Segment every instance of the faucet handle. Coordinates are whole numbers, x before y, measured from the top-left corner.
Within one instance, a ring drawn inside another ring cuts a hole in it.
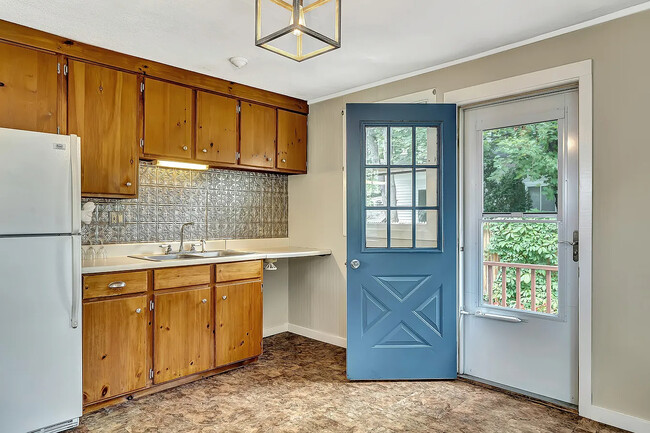
[[[201,252],[206,252],[206,241],[205,239],[201,239],[200,242],[202,250]]]
[[[161,244],[159,247],[163,249],[165,255],[166,254],[171,254],[172,250],[172,246],[169,244]]]

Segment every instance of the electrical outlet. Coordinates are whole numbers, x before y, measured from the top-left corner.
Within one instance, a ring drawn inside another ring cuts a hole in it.
[[[109,214],[109,219],[111,224],[120,224],[124,223],[124,213],[121,211],[110,211]]]

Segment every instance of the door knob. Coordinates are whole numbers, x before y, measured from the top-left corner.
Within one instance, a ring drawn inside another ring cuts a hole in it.
[[[139,314],[140,312],[141,314],[142,309],[140,308],[138,308],[134,311]]]
[[[202,149],[203,154],[204,153],[207,153],[207,149],[203,148],[205,149]]]
[[[358,269],[360,266],[360,261],[356,259],[354,259],[350,261],[350,265],[352,269]]]
[[[224,294],[222,297],[223,300],[226,300],[227,298],[226,294],[225,296]]]
[[[182,149],[182,150],[187,151],[188,149],[188,147],[187,146],[183,146]]]
[[[130,182],[126,182],[126,186],[129,187],[133,184]]]
[[[267,161],[272,161],[272,158],[271,157],[267,157]]]
[[[202,299],[202,303],[207,303],[207,299]]]
[[[282,163],[286,163],[286,159],[283,158],[281,161]]]

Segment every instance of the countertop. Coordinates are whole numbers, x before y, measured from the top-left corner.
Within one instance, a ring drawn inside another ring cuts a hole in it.
[[[204,258],[173,260],[158,262],[135,258],[127,256],[118,256],[82,262],[82,274],[89,274],[150,269],[172,267],[188,266],[206,264],[231,262],[266,259],[279,259],[331,255],[331,250],[327,249],[320,249],[286,246],[280,246],[269,248],[255,248],[254,253],[245,255],[214,258]],[[241,251],[250,251],[246,249],[237,249]]]

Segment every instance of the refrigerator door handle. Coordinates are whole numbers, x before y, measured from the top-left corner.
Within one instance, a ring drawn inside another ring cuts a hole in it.
[[[81,230],[81,221],[80,217],[81,211],[81,206],[80,202],[81,198],[80,161],[80,138],[75,135],[70,135],[70,157],[71,169],[72,195],[71,199],[72,207],[72,234],[78,234]]]
[[[79,324],[79,308],[81,301],[81,288],[82,284],[81,277],[81,241],[80,236],[73,236],[72,249],[72,260],[73,264],[72,269],[73,274],[72,277],[72,294],[71,317],[71,321],[70,323],[72,328],[77,328]]]

